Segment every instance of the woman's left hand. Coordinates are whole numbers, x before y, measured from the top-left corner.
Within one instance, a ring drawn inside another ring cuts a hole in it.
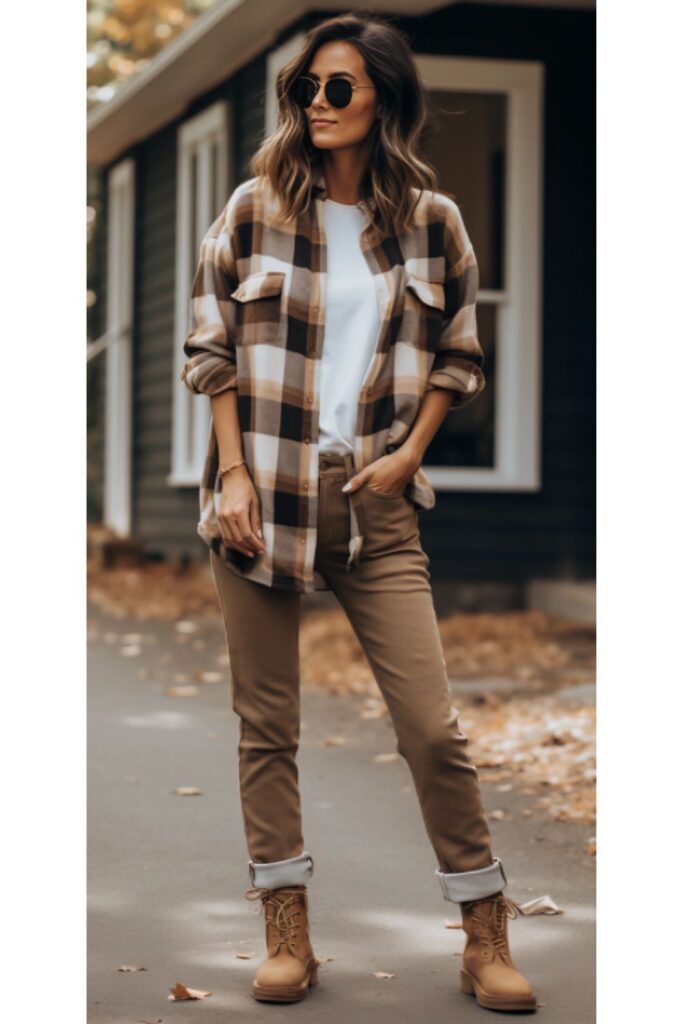
[[[392,453],[386,454],[366,466],[359,472],[350,478],[341,490],[347,493],[353,492],[367,483],[371,490],[376,490],[388,496],[400,497],[409,481],[420,466],[421,460],[409,449],[403,445]]]

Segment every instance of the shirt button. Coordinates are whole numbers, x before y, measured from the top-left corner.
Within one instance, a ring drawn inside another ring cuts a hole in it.
[[[306,401],[309,405],[310,404],[313,402],[313,396],[311,395],[307,395],[306,397]]]
[[[310,444],[310,437],[305,437],[304,439],[304,443],[306,444]]]
[[[305,492],[308,491],[308,483],[303,483],[303,489]]]

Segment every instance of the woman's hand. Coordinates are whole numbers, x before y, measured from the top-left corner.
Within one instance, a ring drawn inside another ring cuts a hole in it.
[[[370,489],[378,491],[389,496],[400,497],[409,481],[420,466],[421,460],[413,450],[404,444],[393,452],[382,456],[365,467],[358,473],[351,477],[342,490],[348,493],[356,490],[367,483]]]
[[[266,551],[262,537],[260,507],[258,495],[246,465],[242,465],[223,475],[219,512],[217,517],[223,541],[229,547],[235,548],[252,558]]]

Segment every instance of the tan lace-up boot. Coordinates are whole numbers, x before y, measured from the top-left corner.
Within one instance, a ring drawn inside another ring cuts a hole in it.
[[[482,1007],[499,1010],[535,1010],[537,1006],[535,995],[529,983],[516,968],[512,960],[508,944],[507,927],[507,917],[515,918],[521,908],[501,891],[488,897],[461,903],[463,927],[467,937],[460,973],[460,987],[463,992],[474,995]]]
[[[308,906],[306,885],[297,885],[273,889],[254,887],[247,890],[244,896],[248,899],[261,899],[266,923],[266,941],[268,956],[259,966],[252,984],[252,995],[256,1000],[292,1002],[303,999],[308,994],[308,987],[316,984],[318,963],[311,946],[307,911]]]

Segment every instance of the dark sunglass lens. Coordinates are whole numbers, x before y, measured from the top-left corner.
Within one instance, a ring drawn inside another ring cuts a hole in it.
[[[294,82],[292,88],[292,92],[295,102],[304,108],[309,107],[313,101],[317,91],[317,84],[310,79],[303,77],[299,77]]]
[[[332,106],[336,108],[342,108],[346,106],[350,103],[353,92],[351,85],[347,80],[339,78],[328,81],[325,91],[326,97]]]

